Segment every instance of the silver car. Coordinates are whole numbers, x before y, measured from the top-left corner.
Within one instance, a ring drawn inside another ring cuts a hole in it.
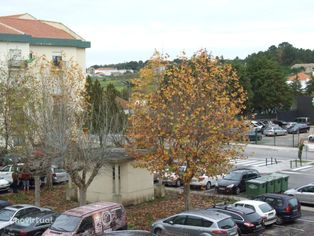
[[[67,172],[63,169],[53,165],[51,168],[52,177],[53,179],[53,183],[63,183],[68,181],[69,180],[69,176]]]
[[[203,210],[195,210],[181,213],[155,222],[152,226],[152,232],[157,235],[176,235],[199,236],[216,236],[220,235],[237,236],[238,234],[238,228],[230,216],[217,212],[213,211]]]
[[[314,183],[310,183],[312,184],[305,185],[295,189],[291,189],[284,192],[284,193],[288,195],[294,196],[300,201],[298,202],[309,204],[314,204]]]
[[[287,135],[288,132],[286,132],[288,131],[278,126],[272,126],[267,128],[263,131],[263,134],[266,136],[272,136]]]

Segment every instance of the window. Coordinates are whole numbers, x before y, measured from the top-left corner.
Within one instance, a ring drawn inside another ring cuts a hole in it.
[[[60,66],[60,64],[62,60],[62,53],[60,52],[53,52],[52,55],[52,60],[54,65],[56,66]]]
[[[9,172],[10,170],[10,166],[7,166],[3,168],[2,167],[1,172]]]
[[[263,213],[269,212],[270,211],[274,209],[267,203],[262,203],[264,204],[259,205],[259,207]]]
[[[176,217],[175,217],[173,221],[174,224],[184,225],[186,217],[187,216],[181,215]]]
[[[240,207],[244,207],[244,204],[240,203],[234,205],[237,207],[239,206]]]
[[[212,227],[210,226],[214,223],[207,220],[203,220],[203,227],[210,228],[208,227]]]
[[[93,221],[92,216],[91,216],[84,218],[80,225],[78,232],[83,232],[87,231],[91,229],[93,229],[94,225],[93,227]]]
[[[254,206],[246,204],[245,207],[246,208],[250,209],[254,211],[255,211],[255,210]]]
[[[197,217],[193,216],[188,216],[186,220],[185,225],[200,227],[204,226],[203,225],[202,218]]]

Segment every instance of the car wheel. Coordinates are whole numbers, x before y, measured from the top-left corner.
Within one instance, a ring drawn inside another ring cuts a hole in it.
[[[178,179],[176,182],[176,187],[180,187],[181,185],[181,181]]]
[[[236,187],[235,192],[236,195],[239,195],[240,193],[240,188],[238,187]]]
[[[209,180],[206,185],[206,190],[210,190],[211,188],[211,182]]]
[[[162,235],[161,232],[162,232],[160,228],[157,228],[154,230],[154,234],[158,236]]]
[[[281,225],[283,222],[282,218],[277,216],[276,217],[276,223],[277,225]]]

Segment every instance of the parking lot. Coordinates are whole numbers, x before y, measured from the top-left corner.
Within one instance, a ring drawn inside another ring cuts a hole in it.
[[[312,209],[308,207],[304,207],[310,209],[308,210],[303,210],[302,206],[302,217],[295,222],[285,224],[281,225],[275,225],[268,227],[262,235],[265,236],[272,236],[276,235],[287,236],[313,236],[314,234],[313,228],[314,218],[314,212],[310,211]]]
[[[289,134],[282,136],[268,136],[268,137],[264,135],[263,136],[261,141],[257,141],[257,144],[273,146],[293,147],[297,147],[301,139],[307,140],[307,139],[309,135],[314,133],[314,128],[312,125],[311,128],[309,132],[307,133],[293,134]],[[252,141],[250,143],[254,144],[256,142]]]

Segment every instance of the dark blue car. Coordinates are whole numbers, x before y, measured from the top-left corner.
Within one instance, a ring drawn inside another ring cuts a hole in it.
[[[277,216],[277,220],[276,222],[277,224],[281,224],[284,222],[289,222],[294,221],[299,218],[301,217],[301,206],[299,202],[296,197],[291,196],[283,194],[265,193],[267,194],[260,195],[256,197],[256,200],[258,200],[266,202],[272,206],[276,211]]]

